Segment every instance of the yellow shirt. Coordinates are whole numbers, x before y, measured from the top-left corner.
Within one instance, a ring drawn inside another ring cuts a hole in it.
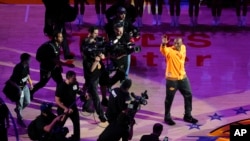
[[[170,47],[168,47],[165,45],[161,45],[160,47],[160,51],[166,59],[166,68],[165,75],[167,79],[180,80],[181,80],[186,77],[186,73],[184,64],[185,64],[186,53],[186,49],[185,45],[182,45],[180,51],[176,50],[174,46]]]

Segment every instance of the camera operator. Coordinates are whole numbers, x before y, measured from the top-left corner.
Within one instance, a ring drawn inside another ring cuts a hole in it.
[[[127,45],[130,43],[130,38],[129,34],[125,33],[124,30],[123,24],[119,23],[116,23],[114,26],[115,35],[111,36],[109,39],[112,44],[110,51],[110,58],[116,70],[116,73],[110,79],[109,83],[109,87],[112,87],[116,82],[120,81],[120,82],[124,80],[126,77],[126,72],[129,66],[129,58],[128,53],[129,55],[128,48],[131,46]]]
[[[130,36],[130,40],[133,40],[133,38],[137,38],[137,40],[140,36],[140,32],[138,28],[134,26],[133,27],[133,22],[130,22],[132,21],[128,19],[131,18],[127,16],[127,10],[123,7],[119,6],[117,10],[116,16],[112,17],[107,24],[105,28],[106,32],[107,33],[109,38],[116,33],[115,32],[113,29],[114,25],[118,23],[122,24],[124,28],[124,32],[129,34]],[[129,72],[131,60],[131,56],[129,54],[128,57],[128,61],[127,59],[128,66],[126,72],[126,77],[127,77]]]
[[[74,141],[80,141],[80,123],[79,114],[76,102],[76,94],[82,94],[82,93],[79,87],[78,83],[76,79],[76,73],[73,71],[68,71],[66,74],[66,80],[57,86],[56,90],[55,99],[57,106],[58,106],[57,111],[58,115],[67,114],[67,118],[68,116],[71,120],[73,124],[73,129],[74,129],[73,133],[72,138]],[[87,99],[87,95],[82,95],[80,96],[85,96]]]
[[[115,34],[113,29],[114,25],[115,24],[119,22],[123,24],[124,28],[124,32],[129,33],[130,36],[135,38],[139,38],[140,34],[139,29],[132,25],[134,24],[128,19],[127,14],[127,10],[123,7],[118,7],[117,12],[116,10],[116,14],[115,16],[110,18],[109,22],[106,24],[105,28],[106,32],[108,35],[108,37],[112,36],[112,34]]]
[[[117,9],[120,7],[124,7],[125,8],[127,12],[127,16],[126,19],[127,19],[132,23],[134,23],[136,19],[137,15],[137,11],[135,7],[131,4],[131,0],[119,0],[117,1],[111,6],[106,10],[105,14],[108,22],[110,22],[110,20],[116,16]]]
[[[53,104],[51,103],[44,103],[46,102],[42,103],[40,107],[41,113],[38,117],[31,122],[28,127],[28,134],[30,138],[30,139],[34,140],[43,141],[53,141],[57,140],[63,141],[67,141],[69,140],[65,137],[68,132],[68,129],[64,127],[59,126],[59,123],[63,120],[64,116],[65,115],[55,116],[57,115],[53,114],[52,109]]]
[[[98,28],[94,26],[93,26],[88,29],[89,33],[88,37],[83,40],[80,50],[81,54],[83,58],[83,66],[84,70],[85,86],[87,90],[88,88],[94,103],[97,112],[99,115],[103,114],[102,110],[100,106],[100,102],[97,91],[97,87],[98,83],[100,84],[100,88],[102,96],[102,100],[101,104],[107,107],[108,101],[106,97],[107,86],[107,82],[109,78],[108,73],[102,60],[104,56],[104,38],[99,36],[98,37],[99,32]],[[88,106],[83,108],[87,110],[85,111],[88,111]],[[93,68],[98,64],[99,64],[97,68]],[[101,56],[101,60],[99,61],[100,57],[97,56]],[[96,63],[96,61],[98,62],[100,63]]]
[[[127,113],[128,104],[126,102],[130,100],[130,97],[129,90],[132,84],[132,81],[129,79],[127,79],[123,81],[120,87],[116,88],[113,89],[109,97],[109,102],[106,114],[108,118],[109,126],[104,130],[100,136],[99,135],[98,141],[119,141],[121,137],[124,140],[122,141],[127,141],[129,137],[129,119]]]

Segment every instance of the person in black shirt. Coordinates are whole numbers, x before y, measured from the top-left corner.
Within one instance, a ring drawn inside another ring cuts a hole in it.
[[[140,140],[141,141],[160,141],[159,137],[160,137],[161,134],[163,129],[163,125],[159,123],[155,123],[157,124],[154,124],[153,129],[153,133],[148,135],[143,135]]]
[[[118,8],[120,7],[124,7],[125,8],[127,12],[126,14],[126,16],[127,14],[126,19],[132,23],[134,23],[136,19],[137,15],[137,11],[135,7],[131,4],[130,0],[119,0],[117,1],[111,6],[107,9],[105,13],[107,21],[109,22],[113,20],[112,19],[116,16]]]
[[[73,136],[74,141],[80,141],[80,127],[79,114],[78,109],[76,103],[76,94],[80,94],[82,93],[79,87],[78,83],[76,79],[76,73],[73,71],[68,71],[66,74],[66,80],[57,86],[56,91],[55,100],[58,107],[57,111],[58,115],[64,114],[65,113],[69,115],[66,115],[70,118],[73,124],[73,129],[74,129],[72,138]]]
[[[107,106],[108,101],[106,97],[107,86],[107,82],[109,78],[108,73],[105,68],[105,66],[102,60],[105,58],[104,53],[104,51],[100,50],[95,51],[94,49],[99,49],[104,48],[104,42],[105,42],[103,37],[98,36],[99,32],[98,28],[96,27],[90,27],[89,29],[89,33],[88,37],[83,40],[80,50],[81,54],[83,58],[83,65],[85,82],[85,86],[84,86],[88,91],[92,99],[93,99],[94,105],[98,115],[102,118],[103,116],[103,111],[101,108],[100,102],[97,90],[97,86],[99,82],[102,96],[102,101],[101,103],[105,106]],[[83,109],[84,110],[88,111],[88,107],[87,102]]]
[[[17,123],[23,127],[26,127],[25,123],[23,121],[22,112],[30,103],[30,92],[27,82],[30,84],[30,88],[33,89],[33,86],[32,81],[30,77],[29,67],[30,59],[30,55],[26,53],[22,53],[24,54],[21,54],[20,59],[22,61],[15,66],[12,74],[10,78],[10,81],[14,83],[20,87],[21,92],[19,101],[16,102],[16,108],[13,110],[16,112],[17,116]]]
[[[116,70],[116,73],[110,78],[109,83],[109,87],[112,87],[116,82],[120,81],[120,82],[124,80],[127,76],[126,74],[129,64],[128,47],[129,46],[127,46],[130,41],[130,37],[129,34],[126,33],[125,34],[123,25],[119,23],[118,23],[114,25],[115,34],[110,37],[109,40],[114,44],[111,48],[110,55],[111,60]]]
[[[9,125],[9,112],[8,108],[2,99],[1,97],[0,100],[0,133],[1,141],[8,141],[8,134],[7,129]]]
[[[40,107],[41,113],[38,117],[31,122],[34,122],[34,127],[31,128],[37,132],[35,132],[37,140],[40,141],[53,141],[57,140],[63,141],[67,141],[69,140],[65,137],[67,132],[65,133],[62,132],[64,128],[64,130],[67,129],[60,126],[59,126],[63,119],[64,119],[64,115],[56,116],[57,115],[53,114],[52,109],[53,104],[51,103],[44,103],[46,102],[42,103]],[[59,129],[60,127],[60,131]]]
[[[123,7],[118,7],[117,12],[116,10],[116,15],[110,19],[108,23],[107,23],[105,27],[106,33],[108,34],[108,38],[109,37],[115,34],[115,31],[112,29],[114,29],[114,25],[120,22],[121,23],[122,23],[124,28],[124,32],[128,33],[131,37],[134,37],[139,38],[139,30],[134,26],[133,25],[133,24],[127,15],[127,10]]]
[[[130,97],[129,90],[132,84],[132,81],[129,79],[127,79],[122,82],[121,86],[112,90],[111,91],[109,98],[109,101],[107,110],[106,114],[108,119],[109,124],[101,134],[99,137],[97,141],[119,141],[121,137],[124,140],[122,141],[127,141],[129,137],[129,125],[130,123],[129,118],[127,114],[128,105],[127,102],[131,100]]]
[[[37,51],[36,58],[40,63],[40,81],[36,84],[35,84],[33,89],[31,91],[31,99],[33,99],[33,96],[36,91],[45,86],[50,79],[52,76],[52,78],[56,83],[57,85],[63,82],[62,74],[62,65],[68,65],[60,61],[60,46],[63,41],[63,34],[60,32],[56,32],[52,40],[45,43],[40,46]],[[73,66],[74,65],[70,66],[73,67]]]

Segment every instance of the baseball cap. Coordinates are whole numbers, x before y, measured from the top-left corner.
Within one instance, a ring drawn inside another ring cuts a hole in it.
[[[119,7],[117,11],[118,13],[122,14],[126,14],[126,9],[123,7]]]
[[[53,103],[43,102],[40,107],[41,112],[47,113],[48,112],[52,109],[53,105]]]

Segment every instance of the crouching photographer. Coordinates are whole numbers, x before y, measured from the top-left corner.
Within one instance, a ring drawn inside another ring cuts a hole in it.
[[[132,93],[130,95],[129,90],[132,84],[132,82],[130,79],[126,79],[122,82],[121,86],[112,90],[109,98],[109,102],[106,114],[108,119],[109,124],[101,134],[98,139],[98,141],[119,141],[122,137],[122,141],[127,141],[131,139],[132,139],[133,133],[133,126],[135,122],[134,118],[141,105],[146,105],[147,103],[148,96],[146,92],[143,93],[142,96],[136,96]],[[133,97],[133,100],[130,98]]]
[[[41,113],[38,117],[29,124],[28,129],[28,136],[29,136],[31,140],[46,141],[53,141],[57,140],[64,141],[68,141],[70,140],[66,138],[66,134],[68,133],[68,128],[67,128],[60,126],[60,123],[63,119],[64,121],[64,115],[58,116],[57,117],[54,113],[53,115],[52,108],[53,104],[51,103],[42,103],[40,107]]]

